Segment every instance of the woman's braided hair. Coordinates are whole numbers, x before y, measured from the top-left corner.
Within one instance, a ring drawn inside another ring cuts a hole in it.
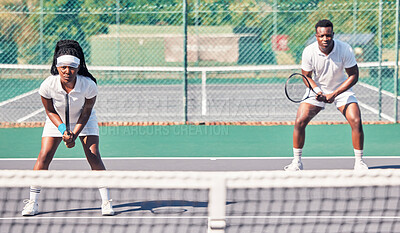
[[[97,84],[96,80],[93,76],[88,70],[86,64],[84,54],[82,49],[78,42],[73,40],[61,40],[57,42],[54,53],[53,60],[51,68],[51,74],[53,75],[57,75],[59,74],[56,66],[57,62],[57,58],[63,55],[71,55],[76,57],[80,59],[80,67],[78,73],[80,75],[85,76],[90,78]]]

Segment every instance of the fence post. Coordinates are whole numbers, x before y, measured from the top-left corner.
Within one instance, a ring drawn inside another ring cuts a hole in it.
[[[207,90],[206,92],[207,86],[207,77],[206,70],[202,70],[201,73],[201,78],[202,82],[201,87],[201,94],[202,112],[202,116],[208,115],[207,114]]]
[[[183,48],[183,64],[184,72],[183,76],[184,94],[184,123],[187,124],[188,122],[188,115],[187,117],[188,112],[187,87],[187,36],[188,32],[187,17],[188,13],[187,12],[187,0],[183,0],[183,27],[184,31]]]
[[[395,121],[397,124],[398,118],[398,81],[399,57],[399,0],[396,0],[396,15],[395,42],[396,57],[395,66],[394,85],[394,90],[395,100],[394,98],[395,104],[394,110],[395,116]]]
[[[116,18],[117,36],[117,66],[121,66],[121,55],[120,38],[120,25],[121,27],[120,18],[120,0],[116,0]]]
[[[383,8],[383,4],[382,0],[380,0],[379,3],[379,27],[378,31],[379,35],[378,44],[379,48],[378,49],[378,88],[379,89],[378,94],[378,120],[381,121],[382,109],[382,26]]]
[[[278,17],[277,13],[279,8],[278,9],[278,4],[277,0],[274,0],[273,6],[274,4],[273,11],[273,35],[277,35],[278,33]]]
[[[45,62],[44,44],[44,13],[43,6],[44,8],[43,0],[40,0],[40,64],[44,64]]]

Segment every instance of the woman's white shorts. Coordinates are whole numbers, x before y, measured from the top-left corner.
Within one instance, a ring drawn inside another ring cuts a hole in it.
[[[92,114],[84,128],[79,135],[80,136],[86,136],[90,135],[99,136],[99,129],[97,120],[96,116]],[[42,135],[42,137],[62,137],[62,135],[58,129],[51,121],[47,116],[46,120]],[[76,124],[77,123],[71,123],[70,126],[71,130],[73,130]]]

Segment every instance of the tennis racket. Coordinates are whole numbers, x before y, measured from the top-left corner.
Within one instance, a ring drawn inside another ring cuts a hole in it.
[[[299,103],[311,97],[312,97],[311,92],[315,93],[315,95],[319,95],[312,88],[310,83],[306,77],[302,74],[298,73],[293,73],[287,80],[285,84],[285,93],[288,99],[293,102],[295,103]],[[304,84],[307,88],[308,87],[305,94],[304,90]]]
[[[70,126],[69,109],[69,96],[67,92],[66,96],[65,105],[66,103],[65,110],[65,121],[67,134],[70,135],[71,129],[70,131]],[[75,141],[72,145],[71,143],[69,148],[70,148],[74,147],[75,143]]]
[[[65,121],[67,133],[69,134],[70,130],[70,126],[69,111],[69,97],[68,92],[65,97],[66,97],[65,100],[65,105],[66,103],[65,110]]]

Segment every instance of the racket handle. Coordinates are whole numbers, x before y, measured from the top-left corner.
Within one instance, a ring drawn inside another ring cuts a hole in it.
[[[66,147],[69,148],[73,148],[75,146],[75,142],[71,143],[68,143],[70,144],[65,143]]]

